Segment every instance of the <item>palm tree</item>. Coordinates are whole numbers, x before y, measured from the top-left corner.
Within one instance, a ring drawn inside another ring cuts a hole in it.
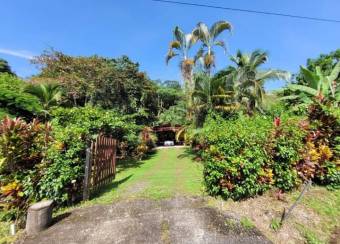
[[[200,126],[200,124],[204,119],[208,111],[229,111],[234,109],[238,106],[234,101],[233,96],[233,92],[226,89],[226,80],[222,78],[214,77],[212,78],[205,73],[201,73],[194,76],[195,85],[195,89],[193,95],[193,106],[196,113],[196,125]]]
[[[227,82],[232,83],[233,89],[235,93],[235,98],[239,104],[242,104],[246,106],[247,112],[250,116],[255,109],[262,111],[262,106],[265,94],[264,85],[267,80],[280,79],[289,80],[291,76],[289,72],[284,71],[275,69],[259,70],[259,67],[263,64],[268,60],[268,53],[258,50],[254,50],[251,54],[246,54],[238,51],[236,56],[231,57],[231,61],[235,63],[236,67],[232,68],[233,70],[227,77]]]
[[[166,61],[167,65],[172,58],[176,56],[180,56],[180,67],[182,75],[185,85],[185,91],[187,103],[188,108],[190,109],[192,105],[191,97],[193,92],[194,86],[192,79],[193,71],[194,61],[189,55],[189,51],[194,44],[195,44],[197,40],[196,36],[191,33],[185,34],[177,25],[173,32],[174,36],[174,40],[170,43],[169,50],[166,57]]]
[[[226,47],[224,42],[220,40],[217,40],[218,36],[224,31],[227,30],[231,31],[232,27],[230,23],[226,21],[218,21],[213,24],[209,30],[208,26],[206,24],[201,22],[197,24],[197,28],[192,33],[202,42],[202,46],[199,50],[194,60],[199,60],[202,64],[206,72],[210,75],[212,67],[216,66],[215,65],[215,53],[213,49],[216,46],[221,46],[226,52]]]
[[[314,72],[306,68],[301,66],[300,68],[303,78],[307,83],[307,85],[292,84],[288,85],[288,89],[294,92],[298,92],[299,94],[292,95],[284,97],[282,99],[290,100],[299,99],[305,104],[310,104],[316,99],[319,103],[327,103],[333,101],[336,107],[340,99],[340,88],[336,81],[340,74],[340,62],[338,62],[332,70],[329,76],[322,73],[321,69],[318,65]]]
[[[53,106],[57,104],[61,98],[62,92],[61,94],[60,87],[58,84],[49,83],[43,84],[45,83],[42,83],[38,84],[30,84],[26,86],[25,91],[35,96],[39,99],[41,104],[43,108],[43,112],[45,113],[45,119],[51,106]]]

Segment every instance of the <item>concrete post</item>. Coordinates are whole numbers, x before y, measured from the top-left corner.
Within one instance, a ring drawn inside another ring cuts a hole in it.
[[[54,201],[48,200],[44,201],[42,201],[35,204],[30,207],[29,207],[27,215],[26,226],[26,231],[28,235],[34,235],[47,228],[50,224],[52,220],[53,202]]]

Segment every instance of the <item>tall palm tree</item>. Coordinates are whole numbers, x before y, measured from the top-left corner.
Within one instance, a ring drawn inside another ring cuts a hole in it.
[[[172,58],[176,56],[180,56],[180,67],[185,86],[185,91],[187,103],[188,108],[190,109],[192,105],[191,97],[193,92],[194,86],[192,78],[193,72],[194,61],[189,55],[189,51],[196,42],[197,41],[197,37],[191,33],[185,34],[177,25],[173,32],[174,36],[174,40],[170,43],[168,52],[166,57],[166,61],[167,65]]]
[[[39,84],[30,84],[26,86],[25,91],[37,97],[39,100],[43,108],[43,112],[45,113],[45,118],[48,113],[48,111],[50,107],[55,105],[60,101],[61,97],[62,94],[60,90],[60,86],[57,84],[49,83],[43,84],[45,83],[41,83]]]
[[[199,60],[203,66],[206,72],[210,75],[212,67],[216,66],[215,65],[215,53],[213,49],[216,46],[221,46],[226,52],[226,47],[225,42],[217,39],[222,32],[226,30],[231,31],[232,27],[230,23],[226,21],[218,21],[213,24],[209,30],[208,26],[206,24],[201,22],[197,24],[197,26],[193,33],[202,43],[202,47],[199,50],[194,60]]]
[[[258,50],[254,50],[251,54],[246,54],[238,51],[235,57],[231,57],[231,61],[235,63],[236,67],[232,68],[235,70],[229,74],[226,81],[233,84],[233,89],[235,93],[235,97],[238,103],[245,105],[247,112],[251,115],[255,109],[262,111],[262,105],[264,98],[265,94],[264,85],[267,80],[281,79],[285,80],[289,80],[291,76],[289,72],[275,69],[259,70],[260,66],[265,63],[268,59],[268,53]]]

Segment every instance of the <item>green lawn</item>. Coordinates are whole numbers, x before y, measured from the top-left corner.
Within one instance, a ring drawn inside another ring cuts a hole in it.
[[[146,159],[141,161],[122,161],[118,162],[116,179],[110,184],[95,194],[89,203],[110,203],[116,199],[124,199],[143,198],[160,199],[172,197],[179,195],[191,196],[203,194],[202,173],[203,166],[199,163],[193,161],[191,155],[186,148],[170,148],[158,150]]]

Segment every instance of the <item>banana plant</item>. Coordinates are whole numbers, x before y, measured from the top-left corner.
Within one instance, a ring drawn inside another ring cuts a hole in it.
[[[202,45],[195,57],[195,61],[200,61],[200,62],[208,74],[210,75],[212,67],[216,66],[215,65],[215,54],[214,50],[213,50],[215,46],[219,46],[223,48],[226,53],[226,46],[225,42],[221,40],[217,40],[220,34],[226,30],[231,31],[232,27],[230,23],[226,21],[218,21],[213,24],[209,30],[208,26],[205,23],[199,22],[196,28],[193,33],[202,43]]]
[[[340,74],[340,62],[338,62],[332,70],[330,75],[323,74],[319,66],[316,67],[315,71],[311,71],[304,67],[300,67],[302,75],[304,79],[308,85],[292,84],[288,85],[288,89],[294,92],[300,92],[296,95],[292,95],[282,98],[287,100],[294,99],[299,99],[308,104],[315,100],[321,103],[328,103],[333,101],[336,105],[340,100],[340,91],[338,82],[336,81]]]

